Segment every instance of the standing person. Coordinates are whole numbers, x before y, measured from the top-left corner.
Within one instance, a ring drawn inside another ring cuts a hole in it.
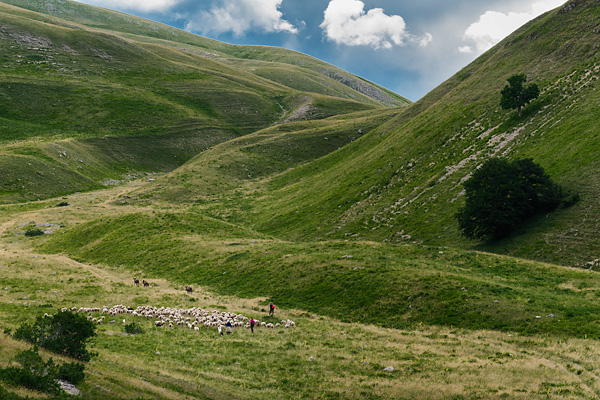
[[[273,303],[270,303],[269,308],[269,315],[274,315],[274,311],[275,307]]]
[[[229,320],[226,324],[226,332],[228,335],[232,333],[232,325],[230,321]]]
[[[220,336],[223,336],[222,327],[221,325],[218,325],[218,332]]]
[[[252,318],[250,320],[250,325],[251,331],[253,334],[253,329],[255,325],[256,321]]]

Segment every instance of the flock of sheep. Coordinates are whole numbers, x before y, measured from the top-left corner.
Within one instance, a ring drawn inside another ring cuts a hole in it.
[[[64,308],[60,311],[64,312],[68,311],[88,314],[88,319],[96,323],[101,324],[105,321],[106,315],[111,316],[126,314],[136,317],[140,317],[148,319],[154,319],[154,325],[157,327],[168,326],[171,328],[178,326],[194,329],[197,333],[202,325],[207,328],[219,328],[224,329],[229,322],[232,328],[240,327],[251,328],[250,319],[244,315],[228,312],[219,312],[215,310],[210,311],[195,307],[188,309],[181,309],[166,307],[140,306],[135,309],[129,308],[123,305],[116,305],[110,308],[106,306],[99,308],[80,307]],[[254,327],[262,327],[272,329],[283,327],[288,328],[296,326],[293,320],[283,320],[279,323],[274,324],[262,322],[254,319],[255,323]],[[104,314],[100,317],[94,317],[92,313],[99,313]]]

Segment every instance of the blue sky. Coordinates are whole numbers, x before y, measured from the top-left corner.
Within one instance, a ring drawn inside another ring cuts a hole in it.
[[[80,2],[117,10],[157,21],[204,36],[234,44],[269,45],[287,48],[311,55],[372,81],[416,101],[524,23],[542,13],[559,6],[566,0],[382,0],[80,0]]]

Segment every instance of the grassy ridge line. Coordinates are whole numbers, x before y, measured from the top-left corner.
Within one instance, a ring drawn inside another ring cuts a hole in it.
[[[41,247],[47,252],[62,252],[85,262],[124,266],[133,271],[141,270],[150,275],[212,288],[220,293],[250,298],[267,296],[282,306],[310,311],[348,321],[370,323],[391,328],[410,328],[422,324],[452,326],[471,329],[489,329],[536,334],[548,333],[580,337],[600,337],[596,303],[600,292],[600,278],[593,272],[564,268],[493,255],[434,247],[375,245],[368,243],[331,242],[321,243],[288,243],[275,241],[246,229],[190,213],[153,212],[132,214],[116,218],[106,218],[85,223],[53,236]]]
[[[142,136],[127,136],[96,138],[87,138],[76,140],[64,140],[48,143],[43,142],[23,143],[5,147],[5,153],[0,158],[0,170],[5,178],[0,183],[0,202],[5,203],[28,201],[60,196],[77,191],[87,191],[97,189],[106,185],[130,180],[141,175],[170,171],[180,166],[194,156],[219,143],[237,137],[233,134],[216,129],[197,129],[193,127],[176,133],[158,134]]]
[[[218,195],[221,202],[225,203],[224,207],[216,207],[215,212],[219,214],[226,213],[236,210],[239,204],[237,202],[241,194],[231,197],[232,192],[247,185],[263,187],[261,180],[314,160],[351,143],[365,133],[375,128],[385,120],[392,118],[397,113],[391,110],[375,110],[363,112],[358,112],[316,121],[301,121],[278,125],[215,146],[190,161],[166,176],[159,178],[157,187],[143,188],[137,193],[144,197],[180,202],[190,202]],[[312,104],[320,108],[320,102]]]
[[[531,157],[545,167],[554,180],[583,195],[583,201],[573,209],[574,214],[552,213],[543,233],[561,254],[541,251],[540,238],[526,233],[504,247],[512,253],[570,265],[596,258],[600,247],[600,239],[593,233],[598,220],[583,217],[590,213],[597,216],[600,210],[594,200],[599,194],[594,171],[598,171],[595,113],[591,111],[600,104],[598,89],[600,73],[596,31],[588,29],[597,23],[598,4],[594,2],[585,2],[567,12],[555,10],[528,24],[385,125],[343,149],[278,177],[273,182],[274,191],[257,201],[253,199],[240,207],[250,209],[247,218],[256,229],[285,238],[303,240],[352,237],[361,239],[410,243],[418,240],[433,244],[470,245],[460,238],[453,216],[461,204],[461,180],[488,157],[494,155],[512,158]],[[515,69],[525,72],[544,89],[540,99],[526,110],[526,116],[521,120],[499,107],[499,92]],[[565,237],[573,222],[577,221],[576,229],[592,239],[585,247],[577,238]]]
[[[210,58],[217,56],[224,56],[272,61],[294,65],[301,65],[305,71],[315,71],[329,78],[330,82],[335,84],[334,80],[347,83],[354,95],[365,98],[365,93],[371,104],[374,100],[378,105],[393,106],[406,106],[410,101],[394,93],[355,76],[324,62],[303,54],[288,50],[262,46],[239,46],[223,43],[196,35],[158,23],[122,13],[70,1],[50,2],[43,3],[27,0],[8,0],[7,3],[40,13],[46,14],[89,27],[142,41],[151,42],[161,41],[170,42],[177,47],[184,45],[191,46]]]
[[[55,25],[41,24],[37,21],[5,13],[7,24],[1,33],[8,78],[1,89],[6,100],[3,107],[4,116],[15,120],[74,131],[84,131],[87,135],[137,131],[148,129],[170,128],[178,122],[185,124],[195,120],[199,124],[222,124],[224,128],[237,129],[241,134],[251,132],[277,121],[283,112],[277,102],[290,109],[285,99],[296,91],[238,68],[197,55],[183,55],[181,50],[160,46],[143,44],[100,31],[93,31]],[[312,116],[320,118],[349,110],[372,108],[372,104],[364,107],[355,101],[344,101],[316,95],[315,101],[323,104],[334,103],[325,107],[329,111]]]

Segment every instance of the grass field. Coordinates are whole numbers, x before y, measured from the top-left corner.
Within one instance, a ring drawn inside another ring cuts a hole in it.
[[[156,205],[140,206],[121,204],[123,194],[141,182],[132,182],[128,186],[67,196],[68,207],[56,207],[57,199],[1,208],[0,299],[1,331],[11,330],[41,314],[66,307],[127,305],[134,308],[141,305],[233,311],[269,322],[265,306],[271,299],[277,303],[276,319],[293,319],[297,326],[286,330],[236,329],[231,336],[219,337],[215,329],[155,328],[152,320],[123,317],[107,318],[90,345],[98,355],[86,367],[88,377],[80,388],[85,399],[170,398],[312,398],[367,399],[592,398],[600,393],[596,360],[600,352],[592,324],[598,320],[592,305],[600,292],[600,282],[595,273],[443,248],[381,246],[367,243],[288,244],[233,226],[223,229],[223,223],[184,210],[166,213]],[[25,345],[0,334],[0,358],[4,366]],[[435,324],[436,305],[449,300],[431,297],[456,293],[455,312]],[[128,254],[136,230],[146,232],[147,253]],[[155,250],[155,245],[181,240],[190,246],[177,255]],[[494,329],[488,306],[516,319]],[[53,233],[34,238],[23,237],[22,231],[35,224]],[[140,324],[145,334],[125,335],[122,319]],[[39,251],[53,245],[61,246],[75,258]],[[133,287],[133,275],[151,281],[151,288]],[[367,308],[356,310],[351,300],[362,292]],[[145,229],[147,219],[161,221],[153,232]],[[442,286],[452,281],[452,290],[430,290],[426,286]],[[121,219],[121,230],[101,229]],[[197,289],[191,297],[184,292],[186,283]],[[330,291],[312,290],[321,284]],[[345,292],[336,291],[336,279]],[[33,394],[19,389],[21,395]],[[516,314],[523,313],[520,323]]]
[[[117,316],[102,324],[89,346],[99,354],[86,365],[87,379],[79,388],[84,399],[571,399],[591,399],[600,397],[600,324],[598,267],[586,263],[598,257],[599,189],[597,124],[599,61],[596,30],[598,3],[582,0],[570,11],[555,10],[527,25],[412,106],[400,96],[312,58],[282,49],[227,45],[123,14],[68,1],[13,0],[0,3],[0,150],[0,367],[12,366],[15,354],[28,347],[10,335],[22,324],[63,307],[152,306],[232,311],[267,322],[292,319],[296,327],[250,332],[242,327],[229,336],[219,337],[215,329],[156,328],[152,319]],[[473,243],[459,237],[454,215],[461,203],[461,183],[478,164],[492,155],[535,158],[559,184],[581,196],[580,202],[525,223],[516,235],[499,243]],[[543,88],[539,100],[525,109],[523,121],[499,107],[497,94],[510,74],[523,70]],[[2,384],[0,395],[39,398],[40,394]],[[123,327],[132,322],[145,332],[129,336]],[[134,276],[151,282],[148,288],[133,286]],[[277,304],[276,318],[267,317],[266,304]],[[43,229],[45,235],[25,237],[28,229]]]

